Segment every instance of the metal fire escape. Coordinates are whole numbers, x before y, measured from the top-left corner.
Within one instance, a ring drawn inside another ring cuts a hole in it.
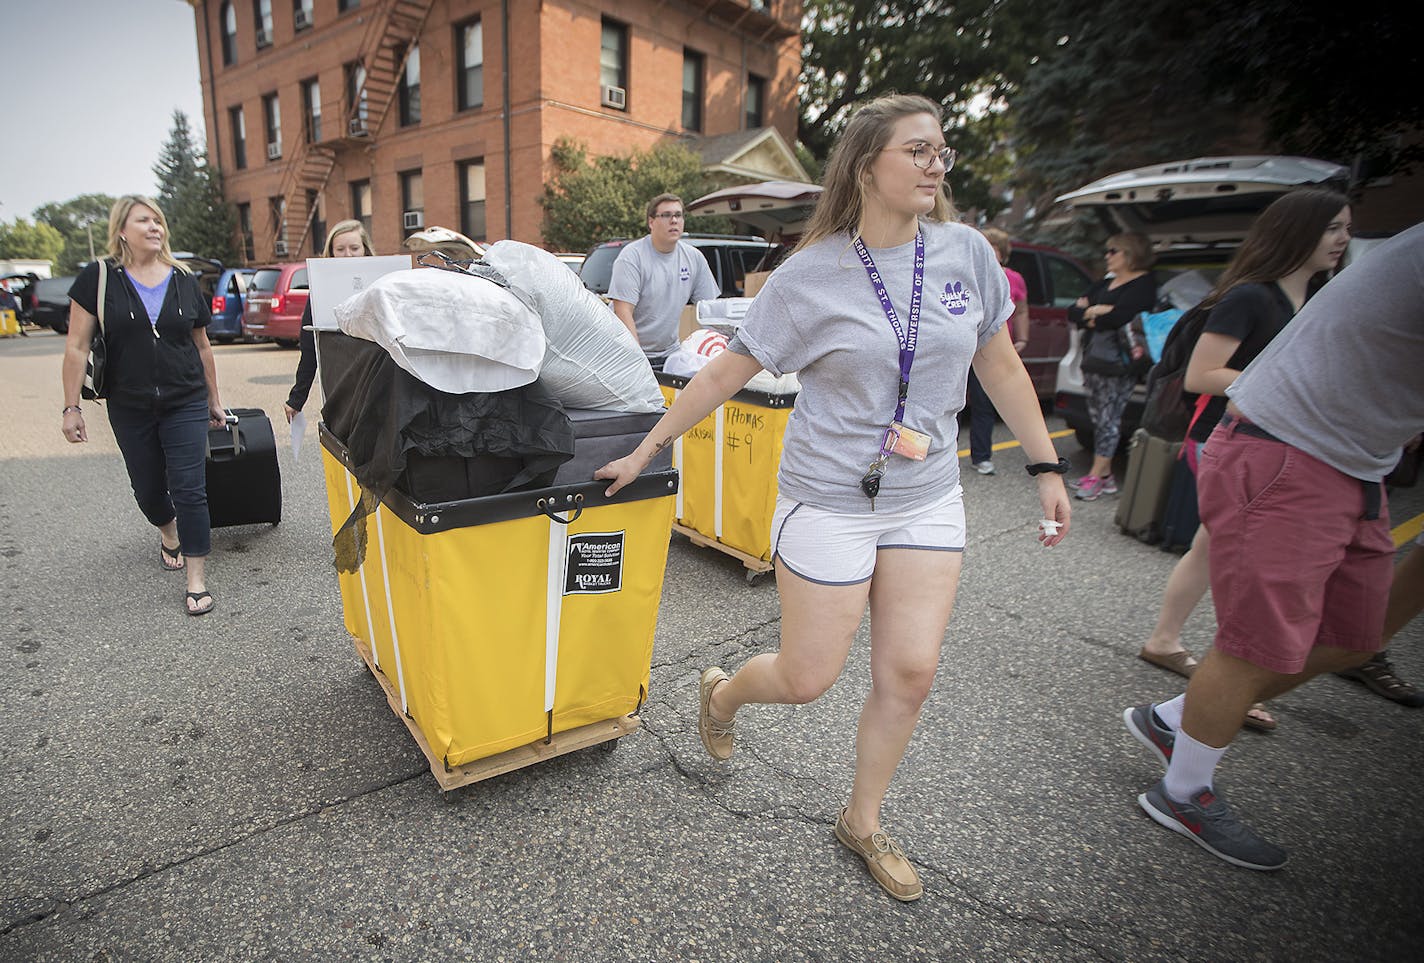
[[[365,76],[357,86],[349,77],[343,87],[340,130],[315,142],[306,117],[303,122],[303,134],[296,151],[286,167],[277,193],[283,202],[283,213],[270,238],[270,248],[277,257],[293,256],[302,251],[309,237],[315,212],[308,199],[319,196],[326,187],[339,152],[373,144],[396,97],[409,54],[419,38],[434,0],[380,0],[373,4],[360,45],[358,63]],[[289,236],[288,225],[296,227]]]

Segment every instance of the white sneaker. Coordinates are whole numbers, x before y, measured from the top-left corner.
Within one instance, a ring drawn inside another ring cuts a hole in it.
[[[992,475],[997,472],[992,462],[987,460],[982,462],[972,463],[972,467],[981,475]]]

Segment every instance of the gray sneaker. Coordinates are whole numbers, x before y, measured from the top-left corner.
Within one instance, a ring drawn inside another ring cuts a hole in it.
[[[1210,789],[1204,789],[1187,802],[1180,802],[1167,797],[1163,782],[1159,783],[1138,797],[1138,803],[1148,816],[1161,825],[1190,839],[1224,861],[1243,868],[1266,871],[1277,870],[1285,864],[1288,856],[1284,850],[1262,839],[1236,817],[1222,800]]]
[[[1156,756],[1164,767],[1169,766],[1175,740],[1175,731],[1161,725],[1154,712],[1155,703],[1125,709],[1122,714],[1123,722],[1130,733]]]

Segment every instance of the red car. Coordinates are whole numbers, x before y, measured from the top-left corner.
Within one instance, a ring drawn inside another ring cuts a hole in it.
[[[259,268],[253,275],[248,287],[242,323],[243,334],[257,339],[272,340],[285,347],[295,347],[299,342],[302,316],[309,296],[309,285],[305,261],[276,264]]]

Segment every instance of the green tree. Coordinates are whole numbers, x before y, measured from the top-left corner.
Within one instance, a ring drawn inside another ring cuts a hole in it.
[[[663,192],[677,193],[686,203],[718,187],[703,171],[699,157],[677,144],[662,144],[646,151],[590,158],[584,145],[562,138],[551,149],[556,173],[546,184],[540,203],[544,209],[543,235],[545,242],[560,250],[584,251],[596,243],[618,237],[638,238],[646,233],[645,205],[648,200]],[[695,218],[689,229],[712,232],[727,232],[731,224],[724,218]]]
[[[13,222],[0,222],[0,258],[13,259],[31,259],[57,261],[64,247],[64,239],[59,232],[47,224],[30,222],[23,218],[18,218]]]
[[[76,274],[80,265],[106,252],[108,218],[115,199],[107,194],[84,194],[64,202],[52,202],[36,208],[33,213],[36,220],[53,228],[62,236],[64,244],[62,252],[56,263],[56,274]]]
[[[223,199],[220,172],[208,165],[206,155],[197,149],[186,115],[180,110],[174,110],[173,126],[153,169],[158,185],[157,200],[169,223],[171,248],[234,263],[237,259],[235,215]]]
[[[1004,205],[1001,179],[1011,156],[1001,112],[1036,51],[1033,44],[1046,42],[1033,27],[1039,21],[1032,0],[808,0],[803,35],[805,46],[802,71],[803,99],[798,138],[814,156],[824,159],[856,104],[889,93],[921,93],[939,102],[946,115],[947,138],[961,158],[949,179],[958,206],[978,208],[991,216]]]

